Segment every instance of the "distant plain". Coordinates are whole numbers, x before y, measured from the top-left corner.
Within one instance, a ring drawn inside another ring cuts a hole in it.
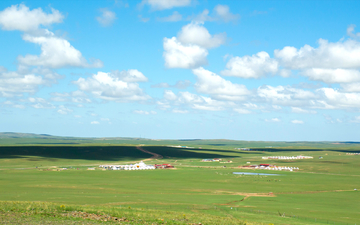
[[[91,209],[128,217],[131,215],[133,220],[127,223],[152,223],[158,224],[166,222],[171,224],[202,223],[207,224],[212,223],[235,224],[247,221],[248,224],[354,224],[360,222],[360,192],[353,189],[360,189],[360,155],[346,155],[350,152],[360,152],[360,145],[355,143],[307,142],[257,142],[222,140],[157,140],[122,138],[82,139],[7,133],[0,136],[0,212],[7,218],[9,204],[14,204],[19,210],[14,213],[24,213],[27,207],[21,204],[45,203],[85,210]],[[164,163],[171,163],[176,169],[144,171],[103,171],[97,167],[102,164],[132,164],[153,156],[137,149],[140,144],[147,151],[159,154],[164,158],[145,161],[147,164]],[[267,163],[301,168],[297,172],[275,171],[282,176],[260,176],[234,175],[233,172],[247,172],[276,173],[272,171],[242,169],[237,166],[247,165],[247,161],[253,164]],[[309,155],[315,158],[300,160],[262,160],[261,156],[282,155],[286,156]],[[232,163],[210,162],[200,162],[208,158],[221,158]],[[254,151],[241,151],[234,148],[250,148]],[[189,148],[168,147],[171,145],[193,147]],[[94,167],[96,171],[88,171],[88,167]],[[151,222],[152,212],[157,218]]]

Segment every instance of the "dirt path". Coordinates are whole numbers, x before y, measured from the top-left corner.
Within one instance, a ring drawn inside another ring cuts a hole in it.
[[[144,161],[148,161],[156,159],[161,159],[164,157],[160,155],[159,154],[148,151],[144,149],[140,146],[137,146],[136,148],[141,151],[145,153],[147,153],[153,155],[153,156],[147,159],[143,160]]]

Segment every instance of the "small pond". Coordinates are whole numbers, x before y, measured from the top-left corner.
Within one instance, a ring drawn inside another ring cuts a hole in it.
[[[233,172],[233,174],[240,175],[256,175],[271,176],[278,176],[281,174],[273,174],[261,173],[257,173],[243,172]]]

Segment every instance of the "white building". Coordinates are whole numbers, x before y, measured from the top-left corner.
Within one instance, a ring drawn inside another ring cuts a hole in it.
[[[104,169],[119,170],[150,170],[155,169],[155,166],[153,165],[147,165],[143,162],[142,161],[139,163],[128,165],[101,165],[98,167],[106,168]]]

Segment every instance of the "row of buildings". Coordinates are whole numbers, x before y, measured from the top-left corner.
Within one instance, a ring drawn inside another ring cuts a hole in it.
[[[113,170],[145,170],[164,169],[173,168],[175,167],[170,164],[163,164],[147,165],[142,161],[139,163],[127,165],[100,165],[99,167],[104,169]]]
[[[300,159],[313,159],[313,157],[309,156],[303,156],[299,155],[301,156],[270,156],[262,157],[262,159],[274,159],[285,160]]]
[[[280,171],[285,170],[283,171],[288,171],[293,172],[291,171],[299,170],[299,168],[297,167],[278,166],[269,164],[260,164],[258,165],[253,165],[243,166],[241,167],[256,169],[274,170]]]

